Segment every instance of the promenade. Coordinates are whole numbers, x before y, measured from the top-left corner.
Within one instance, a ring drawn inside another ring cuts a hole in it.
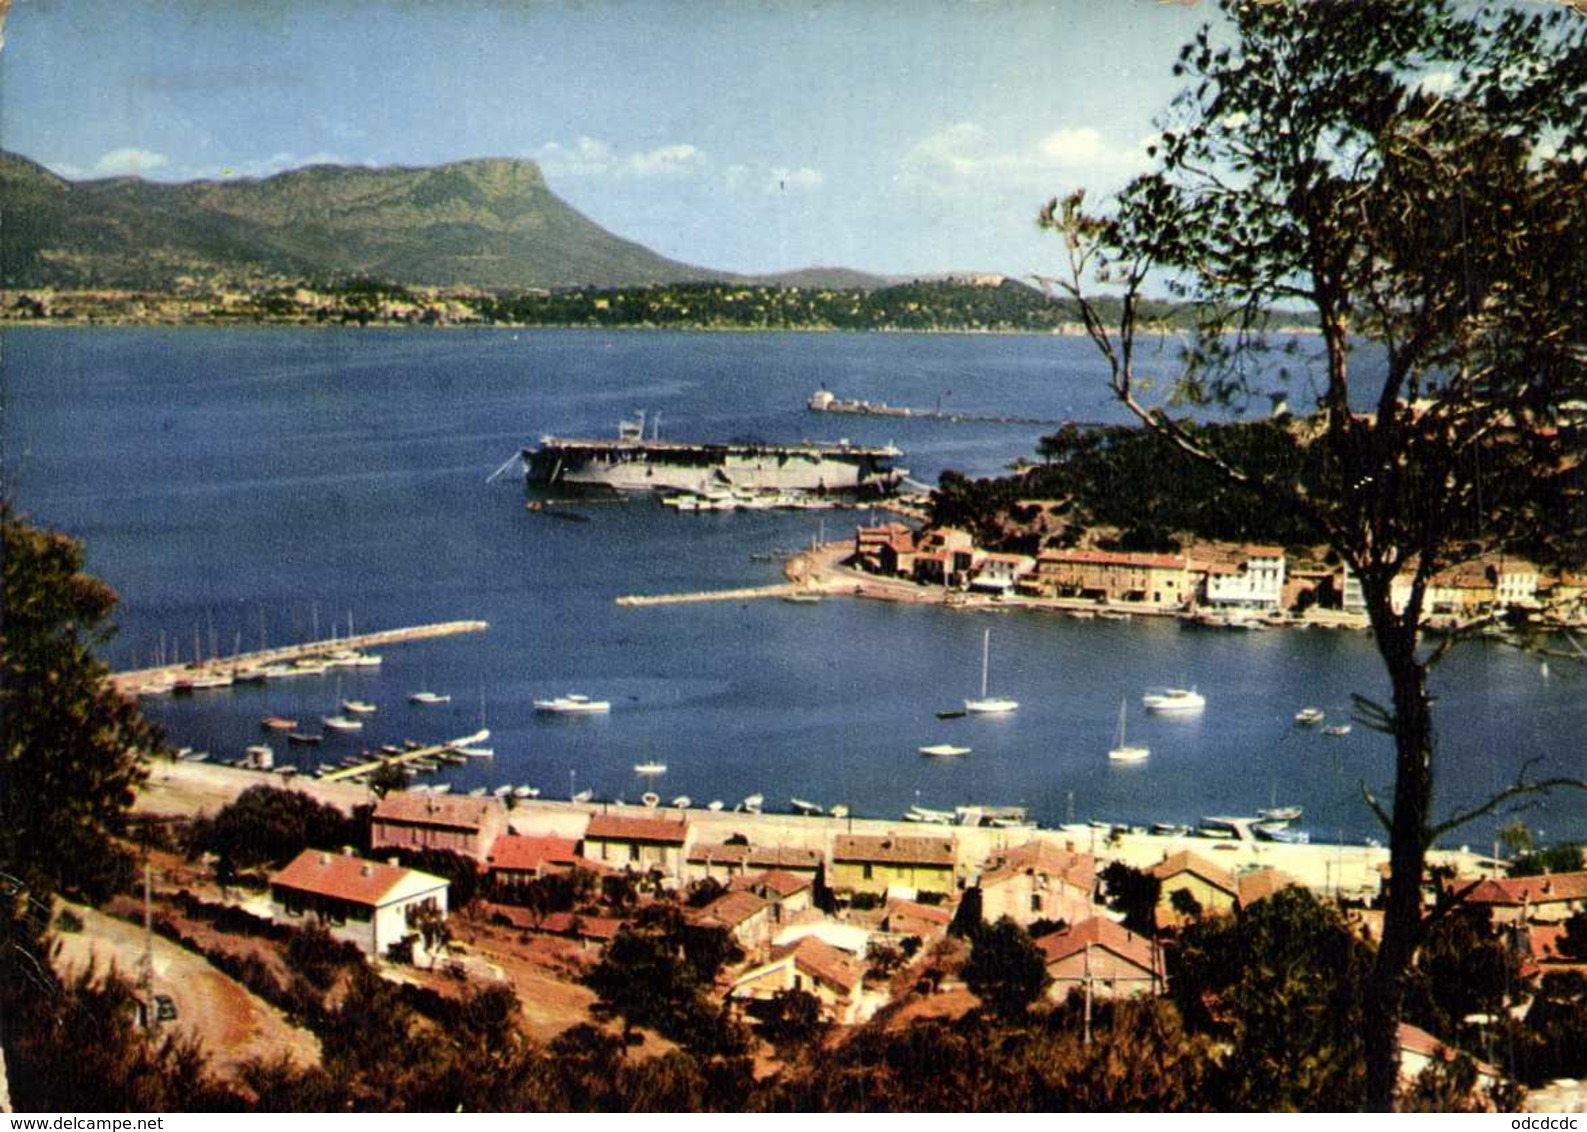
[[[799,814],[656,810],[638,805],[516,799],[509,811],[509,823],[523,833],[580,838],[590,815],[600,813],[688,819],[696,842],[717,843],[740,834],[756,845],[809,848],[830,854],[833,839],[841,833],[953,840],[960,877],[972,878],[991,855],[1038,838],[1094,856],[1101,862],[1121,861],[1135,868],[1149,868],[1173,853],[1189,850],[1231,872],[1263,867],[1278,868],[1320,895],[1367,899],[1377,895],[1388,850],[1375,846],[1222,841],[1186,836],[1164,836],[1113,831],[1082,824],[1039,830],[921,824],[869,817],[813,817]],[[224,766],[158,760],[133,806],[136,813],[188,816],[214,813],[247,787],[263,783],[305,793],[344,810],[375,801],[367,786],[297,776],[289,780]],[[1491,860],[1463,849],[1430,851],[1427,863],[1452,867],[1460,875],[1474,876],[1489,872]]]

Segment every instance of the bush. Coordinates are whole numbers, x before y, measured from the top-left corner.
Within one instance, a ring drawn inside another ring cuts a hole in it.
[[[71,909],[62,907],[55,920],[55,927],[59,932],[76,933],[81,932],[84,927],[84,920]]]

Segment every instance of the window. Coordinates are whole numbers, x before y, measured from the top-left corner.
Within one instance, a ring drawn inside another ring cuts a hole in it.
[[[873,867],[871,863],[868,862],[863,864],[862,869],[862,876],[864,880],[869,880],[873,879]]]
[[[1042,898],[1040,893],[1033,893],[1031,897],[1031,906],[1030,910],[1035,913],[1042,913]]]

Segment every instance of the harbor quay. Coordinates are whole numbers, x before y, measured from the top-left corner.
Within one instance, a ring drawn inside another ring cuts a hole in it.
[[[986,861],[1035,840],[1095,857],[1102,864],[1118,861],[1137,869],[1148,869],[1176,853],[1189,850],[1232,873],[1261,868],[1276,868],[1321,896],[1366,901],[1378,895],[1389,852],[1380,846],[1321,843],[1296,844],[1155,834],[1099,825],[1075,824],[1051,828],[1031,828],[930,824],[857,816],[834,817],[791,813],[657,809],[633,804],[516,799],[509,809],[501,799],[485,798],[481,803],[506,809],[506,822],[525,833],[579,840],[593,815],[687,819],[694,842],[719,844],[737,835],[760,847],[813,849],[830,861],[834,840],[841,835],[930,839],[953,842],[956,874],[971,884]],[[158,760],[133,805],[136,813],[191,817],[216,812],[250,786],[265,783],[306,794],[348,812],[375,799],[367,787],[344,781],[328,782],[301,776],[285,780],[230,766]],[[1493,870],[1494,860],[1463,848],[1429,852],[1428,867],[1449,867],[1456,875],[1477,876]]]

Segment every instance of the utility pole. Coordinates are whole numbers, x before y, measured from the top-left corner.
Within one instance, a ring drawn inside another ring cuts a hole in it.
[[[1083,1043],[1088,1049],[1092,1043],[1092,997],[1091,951],[1092,946],[1089,942],[1085,945],[1083,982],[1084,988],[1084,1020]]]

